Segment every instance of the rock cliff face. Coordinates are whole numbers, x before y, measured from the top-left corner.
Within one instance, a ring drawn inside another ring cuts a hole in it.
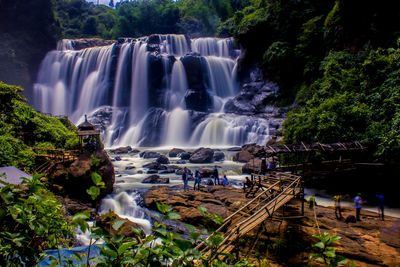
[[[115,180],[114,167],[106,151],[104,150],[99,150],[94,153],[94,155],[99,161],[99,165],[94,167],[93,163],[92,154],[86,152],[81,154],[78,159],[69,164],[57,164],[49,174],[49,182],[62,194],[84,201],[90,201],[90,197],[86,191],[89,187],[94,185],[90,174],[95,171],[100,174],[105,185],[105,188],[101,190],[101,194],[98,198],[99,200],[108,194],[112,192]]]

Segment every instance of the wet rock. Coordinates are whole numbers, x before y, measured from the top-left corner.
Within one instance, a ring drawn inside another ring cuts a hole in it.
[[[149,151],[144,151],[139,154],[140,156],[140,157],[147,159],[148,158],[159,158],[160,156],[161,155],[157,152]]]
[[[186,164],[186,161],[184,160],[179,160],[175,163],[180,164]],[[190,157],[189,156],[189,158],[190,158]]]
[[[116,235],[116,234],[120,234],[126,237],[136,237],[137,235],[135,231],[133,229],[141,228],[141,226],[127,219],[122,218],[113,212],[105,214],[96,217],[96,226],[98,226],[109,231],[113,234]],[[114,222],[119,220],[126,220],[118,230],[115,230],[112,226]]]
[[[169,183],[169,178],[165,177],[161,177],[158,175],[152,175],[148,177],[143,180],[142,179],[142,183],[151,183],[153,184],[158,183],[156,184],[161,183]]]
[[[253,159],[248,161],[242,168],[242,173],[250,174],[253,173],[258,173],[258,172],[261,168],[261,164],[262,160],[257,158],[255,158]]]
[[[167,168],[167,167],[157,162],[153,162],[146,164],[141,167],[155,170],[166,170]]]
[[[128,166],[124,168],[126,169],[124,170],[129,170],[137,168],[134,166]]]
[[[192,154],[193,153],[187,152],[182,152],[180,156],[181,160],[189,160]]]
[[[106,46],[115,43],[115,40],[105,40],[98,38],[83,38],[81,39],[74,39],[73,42],[73,46],[75,50],[81,50],[87,48],[101,46]]]
[[[127,147],[120,147],[116,149],[110,150],[112,153],[119,154],[128,153],[132,151],[132,148],[129,146],[125,146]]]
[[[202,176],[202,177],[206,178],[211,176],[213,174],[213,170],[212,169],[202,168],[198,170]]]
[[[121,157],[119,156],[117,156],[113,159],[116,161],[121,161]]]
[[[241,151],[235,154],[233,158],[233,161],[243,162],[244,163],[249,161],[253,159],[255,157],[246,150],[242,150],[244,151]]]
[[[240,151],[243,149],[240,147],[230,147],[232,148],[228,148],[227,151]]]
[[[161,164],[168,164],[170,163],[168,158],[166,156],[162,155],[160,155],[157,159],[156,161]]]
[[[214,154],[214,161],[221,161],[225,160],[225,154],[221,151],[215,151]]]
[[[211,163],[213,162],[213,158],[214,152],[212,149],[208,148],[203,148],[203,147],[194,151],[189,160],[192,163]]]
[[[149,170],[145,173],[150,174],[154,174],[158,173],[158,170],[152,169]]]
[[[136,154],[140,152],[140,150],[135,149],[129,152],[132,154]]]
[[[168,157],[176,157],[180,155],[181,153],[185,152],[185,150],[177,148],[174,148],[170,150],[168,155],[170,156]]]
[[[171,168],[167,169],[163,171],[160,172],[160,174],[166,174],[175,173],[175,169],[169,169]]]

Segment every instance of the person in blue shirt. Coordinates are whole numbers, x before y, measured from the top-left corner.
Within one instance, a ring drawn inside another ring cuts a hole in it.
[[[198,187],[198,191],[200,191],[200,185],[202,176],[198,170],[196,170],[195,173],[195,181],[193,190],[196,190],[196,184]]]
[[[182,178],[184,185],[184,191],[188,191],[189,189],[188,187],[189,171],[185,166],[182,173]]]
[[[356,219],[357,221],[361,221],[360,216],[360,214],[362,206],[362,202],[361,193],[358,193],[356,197],[355,196],[354,201],[356,209]]]
[[[219,175],[218,171],[217,166],[215,166],[213,172],[214,179],[214,183],[215,185],[219,185],[220,183]]]
[[[384,195],[381,193],[379,193],[375,196],[377,197],[378,207],[378,212],[379,216],[383,222],[384,220]]]
[[[229,184],[229,182],[225,174],[222,179],[222,185],[224,186]]]

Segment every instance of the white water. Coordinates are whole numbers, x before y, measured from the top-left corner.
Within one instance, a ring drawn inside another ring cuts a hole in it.
[[[239,51],[234,49],[232,38],[201,38],[190,40],[183,35],[160,35],[159,54],[149,52],[148,37],[136,39],[125,39],[122,44],[117,43],[107,46],[90,48],[74,51],[74,40],[61,40],[58,46],[58,50],[49,52],[41,64],[37,82],[34,86],[34,105],[37,110],[55,115],[67,115],[76,124],[82,121],[85,114],[91,114],[103,107],[112,107],[112,116],[102,137],[106,147],[125,145],[140,146],[172,146],[176,145],[190,147],[202,145],[211,145],[224,146],[241,145],[248,142],[264,143],[269,137],[268,120],[247,116],[237,116],[223,113],[225,103],[237,94],[239,90],[236,78],[236,59]],[[185,97],[189,89],[187,73],[189,73],[182,61],[182,57],[192,52],[201,54],[201,76],[197,79],[206,91],[212,103],[198,103],[206,106],[207,113],[198,113],[187,108]],[[154,61],[160,55],[162,59],[160,69],[150,68],[150,59]],[[158,85],[152,85],[156,79],[162,80]]]
[[[146,234],[149,234],[151,230],[151,224],[149,220],[144,219],[144,214],[143,209],[136,204],[136,200],[138,197],[137,193],[128,193],[124,191],[119,193],[113,194],[108,196],[101,201],[99,210],[99,214],[105,214],[111,210],[113,210],[119,217],[130,220],[130,221],[135,223],[142,227]]]

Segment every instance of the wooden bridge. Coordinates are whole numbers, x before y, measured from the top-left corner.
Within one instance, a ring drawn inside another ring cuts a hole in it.
[[[252,174],[253,185],[249,188],[248,195],[254,195],[254,197],[245,205],[224,220],[222,226],[196,247],[206,257],[210,260],[213,260],[213,257],[224,258],[226,253],[230,253],[237,245],[237,239],[244,235],[274,215],[274,212],[298,195],[304,196],[304,192],[302,182],[302,177],[286,173],[279,173],[275,172],[267,176]],[[216,247],[208,245],[208,240],[217,234],[224,235],[223,241]]]
[[[80,152],[79,150],[73,150],[55,149],[39,147],[31,147],[31,149],[35,154],[35,156],[43,159],[44,163],[38,166],[35,171],[38,173],[48,173],[51,168],[55,165],[59,163],[62,163],[71,162],[77,159]]]
[[[354,151],[363,151],[367,149],[367,145],[361,142],[356,141],[354,142],[340,142],[327,144],[323,144],[318,142],[310,144],[306,144],[302,142],[299,144],[274,145],[266,145],[264,148],[265,156],[270,156],[275,155],[281,153],[296,153],[317,151],[326,152],[334,152],[339,151],[337,152]]]

